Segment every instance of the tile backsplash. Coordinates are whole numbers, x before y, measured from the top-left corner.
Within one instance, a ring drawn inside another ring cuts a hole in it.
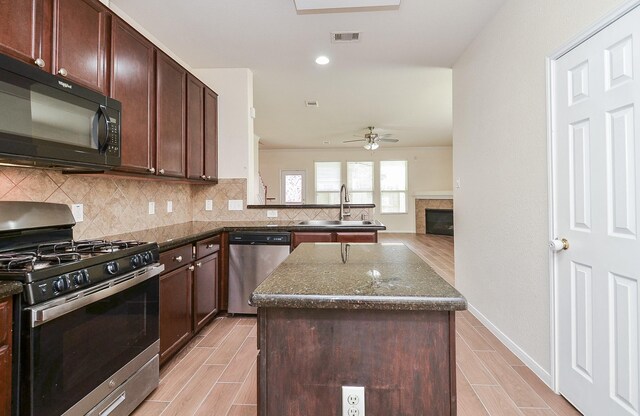
[[[320,209],[278,208],[278,218],[266,218],[267,209],[246,209],[246,179],[221,179],[217,185],[193,185],[174,182],[134,179],[110,175],[66,175],[56,171],[22,168],[0,167],[0,200],[18,201],[39,201],[69,204],[83,204],[84,220],[74,226],[74,237],[78,239],[98,237],[193,221],[247,221],[333,219],[338,219],[339,209]],[[243,211],[228,211],[228,200],[243,200]],[[371,209],[351,209],[353,219],[360,219],[363,214],[372,219]],[[155,215],[148,215],[149,202],[155,202]],[[205,210],[205,200],[212,200],[214,208],[210,211]],[[173,212],[167,213],[167,201],[172,201]]]

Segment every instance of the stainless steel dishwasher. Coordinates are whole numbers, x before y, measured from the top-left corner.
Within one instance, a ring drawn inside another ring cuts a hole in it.
[[[251,232],[246,232],[233,232],[229,234],[229,295],[228,312],[233,314],[237,313],[246,314],[257,314],[257,308],[248,305],[248,301],[251,294],[255,289],[290,253],[290,232],[261,232],[257,231]]]

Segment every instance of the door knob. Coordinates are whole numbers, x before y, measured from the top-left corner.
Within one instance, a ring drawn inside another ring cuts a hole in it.
[[[43,68],[45,65],[45,61],[41,58],[37,58],[34,62],[38,67]]]
[[[156,171],[154,167],[149,168],[148,169],[147,168],[148,172],[152,173],[156,173],[154,172]]]
[[[66,77],[68,75],[68,71],[64,68],[60,68],[58,71],[58,74],[64,77]]]
[[[551,241],[550,240],[549,246],[552,251],[557,252],[563,251],[568,249],[570,245],[569,244],[568,240],[564,238],[560,239],[555,239]]]
[[[162,175],[166,172],[165,171],[164,169],[161,169],[157,172],[160,172],[158,173]]]

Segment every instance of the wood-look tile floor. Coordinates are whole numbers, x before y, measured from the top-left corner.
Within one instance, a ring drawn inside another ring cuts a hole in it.
[[[190,416],[253,416],[257,415],[256,398],[256,322],[254,318],[223,317],[217,318],[201,331],[195,338],[161,369],[160,385],[134,413],[135,416],[167,416],[171,415]],[[458,410],[458,416],[554,416],[581,415],[563,398],[555,394],[470,313],[458,312],[456,321],[457,339],[456,347]],[[454,283],[453,237],[410,234],[388,234],[380,234],[380,242],[403,242],[426,261],[449,282]]]

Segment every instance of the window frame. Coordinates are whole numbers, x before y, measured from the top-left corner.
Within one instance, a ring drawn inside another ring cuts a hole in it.
[[[325,195],[329,195],[338,194],[338,204],[340,197],[340,187],[343,182],[342,177],[343,172],[342,165],[343,162],[339,161],[314,161],[314,195],[315,203],[323,205],[327,204],[331,204],[330,202],[326,203],[318,201],[318,195],[321,194]],[[322,164],[327,163],[337,164],[338,168],[338,175],[339,181],[338,185],[337,190],[333,191],[318,191],[318,164]]]
[[[280,175],[280,198],[281,204],[286,205],[300,205],[305,203],[306,199],[306,171],[301,169],[288,169],[286,170],[281,170]],[[288,175],[299,175],[302,177],[301,202],[286,202],[286,190],[285,177]]]
[[[375,161],[367,160],[360,161],[345,161],[346,165],[346,182],[347,191],[350,195],[353,194],[369,194],[370,198],[369,202],[359,202],[359,204],[373,204],[375,199],[375,195],[376,189],[375,190],[376,176]],[[350,164],[359,164],[370,164],[371,168],[371,179],[370,184],[371,186],[369,190],[354,190],[352,187],[350,182],[349,167]],[[356,203],[352,201],[351,203]]]
[[[409,203],[408,199],[409,185],[409,161],[404,159],[398,159],[394,160],[379,160],[379,173],[378,178],[379,190],[380,214],[389,215],[393,215],[397,214],[402,215],[409,213]],[[386,162],[404,162],[405,173],[403,190],[383,190],[382,183],[383,164]],[[393,194],[404,194],[404,211],[385,211],[382,201],[384,193]]]

